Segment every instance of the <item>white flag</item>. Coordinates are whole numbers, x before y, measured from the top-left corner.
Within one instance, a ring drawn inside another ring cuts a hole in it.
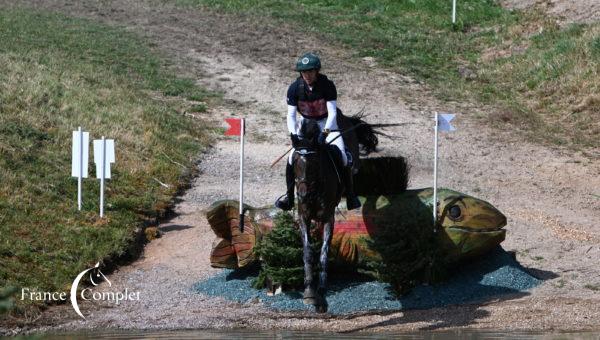
[[[454,119],[455,115],[456,114],[439,114],[438,117],[438,130],[440,131],[444,131],[448,132],[457,130],[449,123]]]
[[[93,140],[94,154],[94,162],[96,165],[96,178],[102,178],[102,161],[103,153],[106,152],[105,157],[105,174],[104,179],[111,179],[110,163],[115,163],[114,139],[105,139],[106,149],[107,150],[103,150],[103,140]]]
[[[81,170],[82,178],[88,178],[88,170],[89,148],[89,132],[82,132],[82,137],[78,131],[73,131],[72,156],[72,177],[79,177],[80,173],[80,169],[81,165],[83,166]],[[81,149],[83,146],[83,150]]]

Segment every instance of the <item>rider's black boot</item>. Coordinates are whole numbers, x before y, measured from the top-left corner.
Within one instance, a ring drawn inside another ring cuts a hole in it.
[[[342,172],[343,174],[343,179],[345,188],[345,192],[347,207],[348,210],[352,210],[361,207],[361,204],[354,192],[352,167],[349,166],[344,167]]]
[[[294,175],[293,166],[288,163],[286,165],[286,177],[287,193],[284,197],[279,199],[275,202],[275,206],[285,211],[291,210],[294,206],[294,196],[295,180]]]

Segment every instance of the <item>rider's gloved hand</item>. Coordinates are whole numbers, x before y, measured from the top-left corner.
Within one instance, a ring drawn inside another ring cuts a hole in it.
[[[324,145],[326,141],[326,139],[330,131],[329,129],[325,129],[324,131],[319,134],[318,138],[318,142],[320,145]]]
[[[292,146],[295,148],[296,148],[300,141],[300,140],[297,134],[290,133],[290,137],[292,142]]]

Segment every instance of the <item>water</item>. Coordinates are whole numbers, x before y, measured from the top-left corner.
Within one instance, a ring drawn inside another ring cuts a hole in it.
[[[600,339],[600,332],[576,332],[572,333],[550,332],[503,331],[462,330],[438,331],[434,332],[426,331],[407,333],[330,333],[303,331],[282,331],[220,330],[176,330],[154,331],[90,331],[71,333],[43,334],[33,337],[39,339],[183,339],[280,339],[309,339],[313,340],[320,339],[402,339],[453,340],[464,339],[468,340],[487,339],[558,339]]]

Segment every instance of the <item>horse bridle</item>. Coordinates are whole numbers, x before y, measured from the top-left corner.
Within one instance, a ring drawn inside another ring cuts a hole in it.
[[[308,181],[306,178],[306,170],[302,178],[296,177],[295,181],[298,188],[302,184],[306,184],[307,195],[310,195],[310,193],[315,193],[319,192],[316,189],[317,180]],[[304,158],[309,155],[317,154],[317,151],[306,148],[299,148],[294,150],[294,153],[297,153],[300,157]],[[299,190],[297,190],[297,195],[299,195]]]

